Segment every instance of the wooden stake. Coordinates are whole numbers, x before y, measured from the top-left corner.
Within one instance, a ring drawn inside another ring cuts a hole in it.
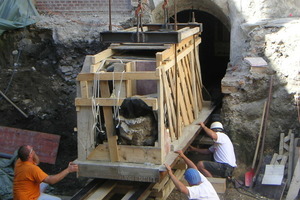
[[[5,95],[1,90],[0,93],[9,103],[11,103],[22,115],[26,118],[28,118],[28,116],[19,108]]]

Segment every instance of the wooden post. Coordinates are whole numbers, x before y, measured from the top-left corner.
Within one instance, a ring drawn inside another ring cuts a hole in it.
[[[117,141],[117,137],[115,134],[115,129],[113,115],[112,111],[112,107],[108,106],[103,106],[104,119],[106,127],[106,132],[109,148],[110,158],[112,162],[120,161],[119,160],[119,155]],[[104,98],[108,98],[110,95],[108,81],[101,81],[100,83],[101,97]]]

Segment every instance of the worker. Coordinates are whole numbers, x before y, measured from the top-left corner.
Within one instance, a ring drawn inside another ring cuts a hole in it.
[[[213,154],[214,161],[199,161],[197,164],[198,170],[203,173],[206,177],[210,177],[214,176],[226,178],[231,178],[234,168],[237,167],[236,163],[236,159],[233,145],[230,139],[224,132],[223,125],[219,122],[213,122],[210,127],[211,128],[206,127],[204,123],[200,122],[199,124],[210,138],[214,141],[214,144],[210,147],[206,149],[201,149],[191,146],[190,145],[189,150],[198,152],[202,154]]]
[[[185,162],[187,164],[188,168],[185,172],[184,176],[189,185],[190,186],[186,186],[173,174],[172,170],[169,165],[165,164],[168,173],[176,188],[182,193],[186,195],[190,199],[197,200],[208,199],[215,200],[219,200],[219,198],[214,188],[210,182],[208,181],[206,177],[201,174],[198,170],[196,165],[183,154],[182,150],[176,151],[179,155]]]
[[[22,145],[18,150],[18,159],[16,162],[14,170],[13,193],[13,199],[16,200],[59,200],[60,198],[50,195],[44,193],[40,190],[44,190],[46,184],[54,184],[60,181],[70,173],[78,171],[78,166],[72,162],[69,163],[68,167],[59,173],[55,175],[48,175],[41,169],[37,166],[39,163],[39,157],[35,152],[32,146],[26,145]]]

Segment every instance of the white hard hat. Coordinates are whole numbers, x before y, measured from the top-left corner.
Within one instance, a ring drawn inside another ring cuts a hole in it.
[[[220,128],[218,129],[223,129],[223,125],[219,122],[213,122],[210,127],[210,129],[215,129]]]

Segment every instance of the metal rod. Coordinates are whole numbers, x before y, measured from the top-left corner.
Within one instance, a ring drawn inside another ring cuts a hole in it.
[[[112,31],[112,26],[111,13],[111,0],[109,0],[109,31]]]
[[[177,31],[177,2],[178,1],[174,0],[174,22],[175,20],[174,25],[174,30]]]

